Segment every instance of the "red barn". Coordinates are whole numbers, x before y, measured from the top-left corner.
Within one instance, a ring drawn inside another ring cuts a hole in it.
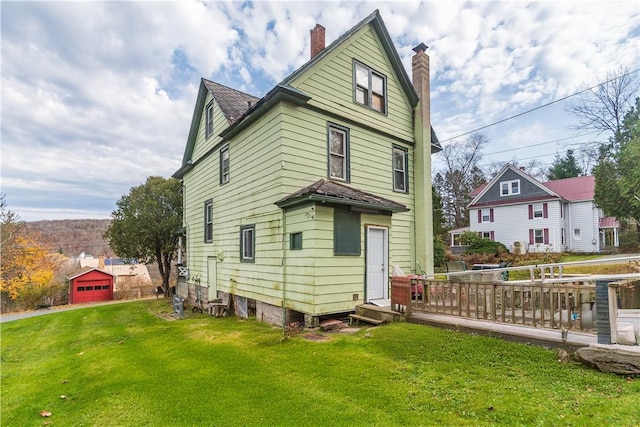
[[[69,280],[69,303],[71,304],[113,300],[114,284],[115,277],[108,273],[93,267],[83,267],[66,278]]]

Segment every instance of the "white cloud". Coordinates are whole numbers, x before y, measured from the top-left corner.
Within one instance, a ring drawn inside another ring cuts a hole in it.
[[[170,176],[180,165],[201,75],[259,96],[267,92],[276,83],[309,59],[309,31],[317,22],[325,26],[327,45],[378,7],[410,76],[412,48],[421,41],[430,46],[433,126],[443,140],[580,90],[623,64],[637,69],[640,11],[635,1],[497,2],[422,2],[414,0],[379,2],[197,2],[7,2],[2,4],[2,183],[9,205],[45,218],[77,211],[97,218],[106,216],[117,199],[150,175]],[[525,146],[527,140],[553,139],[565,130],[568,119],[559,108],[553,117],[533,114],[520,121],[488,129],[491,141],[504,147]]]

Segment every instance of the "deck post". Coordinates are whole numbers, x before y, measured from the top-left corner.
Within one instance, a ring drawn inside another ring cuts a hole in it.
[[[610,312],[610,303],[609,298],[610,294],[609,287],[609,281],[596,281],[596,300],[597,336],[598,344],[610,344],[614,343],[612,335]]]

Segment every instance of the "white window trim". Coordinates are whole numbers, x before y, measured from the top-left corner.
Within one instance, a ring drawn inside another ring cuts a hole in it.
[[[539,218],[543,218],[544,212],[543,204],[539,203],[541,204],[533,204],[533,217],[534,219]],[[539,207],[539,211],[538,209]]]
[[[241,229],[241,262],[253,262],[255,259],[255,225],[248,226],[243,226]],[[247,253],[249,249],[251,253]],[[249,239],[249,241],[246,240]]]
[[[502,197],[521,194],[520,193],[520,179],[515,179],[517,180],[501,181],[499,186],[500,196]],[[507,184],[507,193],[503,195],[503,185]],[[517,182],[517,192],[513,191],[513,184]]]
[[[490,209],[482,209],[481,214],[482,223],[489,222],[490,222],[491,218],[490,213]],[[485,214],[486,212],[486,216]]]
[[[573,239],[576,240],[581,240],[581,229],[579,228],[574,228],[573,231]]]
[[[544,229],[534,229],[534,243],[537,244],[544,244]],[[538,242],[538,237],[541,240],[539,241]],[[538,234],[539,232],[539,236]]]

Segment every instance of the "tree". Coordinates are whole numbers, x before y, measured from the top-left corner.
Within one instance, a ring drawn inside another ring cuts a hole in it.
[[[487,142],[486,136],[481,133],[473,133],[465,142],[445,145],[440,153],[445,162],[445,169],[437,173],[434,179],[434,185],[441,198],[446,223],[449,228],[461,228],[469,225],[468,213],[466,207],[471,200],[470,194],[472,190],[486,181],[484,175],[478,164],[481,158],[481,150]]]
[[[640,239],[640,98],[636,98],[635,106],[628,111],[623,120],[617,137],[618,141],[606,150],[602,150],[600,161],[594,170],[595,182],[595,203],[608,214],[621,218],[629,218],[635,221],[639,239]]]
[[[625,113],[631,109],[640,89],[640,80],[636,71],[631,72],[627,69],[622,67],[617,70],[606,74],[604,81],[598,80],[598,85],[588,90],[577,103],[568,104],[567,111],[578,117],[579,123],[572,127],[577,130],[596,131],[600,133],[604,133],[613,138],[613,142],[617,142],[622,129],[622,124]]]
[[[433,232],[434,236],[438,236],[442,239],[445,239],[447,233],[445,227],[445,223],[446,221],[443,214],[442,204],[442,200],[440,195],[434,186],[432,186],[432,195],[433,217]]]
[[[583,172],[576,160],[573,154],[573,150],[566,150],[566,156],[563,158],[557,155],[547,174],[548,180],[556,180],[581,176]]]
[[[12,300],[18,300],[26,308],[33,308],[45,297],[49,295],[56,286],[54,279],[57,270],[62,260],[61,256],[51,252],[50,248],[39,240],[37,234],[27,231],[18,215],[6,209],[6,203],[3,195],[0,199],[0,223],[2,239],[0,254],[0,260],[2,267],[0,275],[0,290],[4,296]]]
[[[182,187],[180,181],[172,178],[166,179],[157,176],[147,178],[145,183],[133,188],[117,202],[117,209],[111,213],[112,220],[104,235],[109,241],[111,249],[120,257],[134,259],[146,264],[157,262],[165,296],[169,296],[169,280],[172,262],[177,253],[177,243],[176,232],[181,229],[183,213],[182,196]]]

